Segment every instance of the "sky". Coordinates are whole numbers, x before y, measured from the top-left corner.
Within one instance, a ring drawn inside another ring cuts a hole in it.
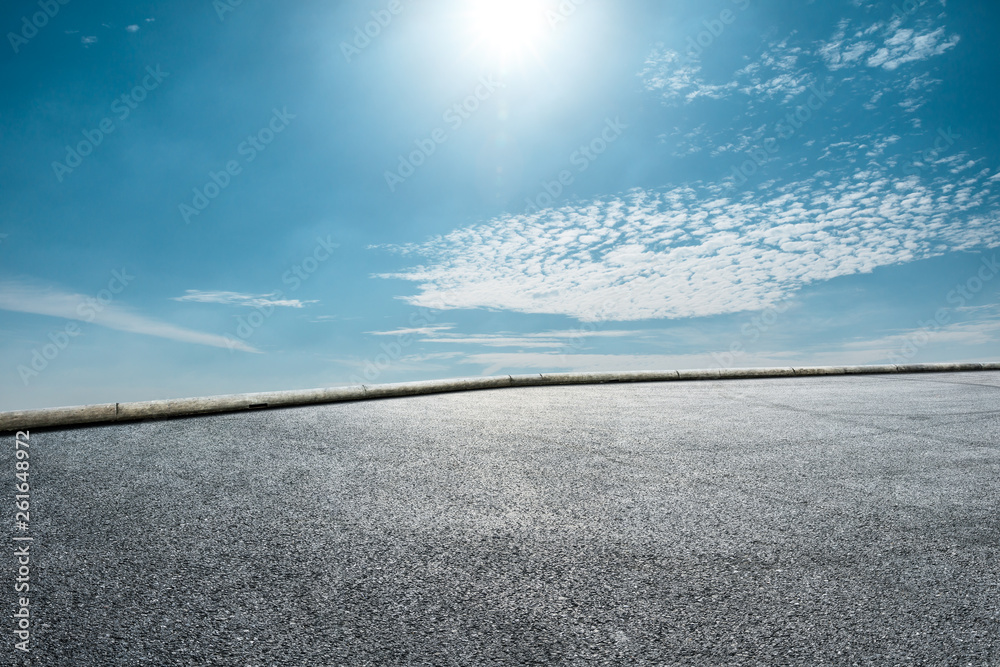
[[[1000,356],[1000,139],[996,130],[1000,60],[992,28],[1000,24],[1000,6],[971,0],[828,0],[383,0],[274,2],[230,0],[167,2],[37,0],[7,2],[0,14],[0,331],[0,410],[518,373],[998,360]]]

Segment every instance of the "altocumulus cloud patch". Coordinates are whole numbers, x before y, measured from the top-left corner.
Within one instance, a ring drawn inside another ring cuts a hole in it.
[[[411,280],[419,284],[419,293],[404,298],[412,305],[445,309],[493,308],[518,312],[568,315],[583,321],[670,318],[713,315],[766,308],[807,284],[952,252],[1000,246],[1000,226],[995,189],[998,179],[987,168],[962,180],[907,178],[899,181],[873,168],[857,171],[835,182],[816,177],[773,187],[767,195],[757,192],[730,199],[720,185],[681,187],[658,192],[634,191],[625,196],[604,198],[588,205],[566,206],[529,215],[505,216],[420,243],[389,248],[427,258],[425,264],[378,277]]]

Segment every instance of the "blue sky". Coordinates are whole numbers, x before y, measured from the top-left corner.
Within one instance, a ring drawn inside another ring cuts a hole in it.
[[[996,360],[999,349],[1000,144],[995,128],[1000,57],[992,33],[1000,8],[970,0],[887,2],[499,0],[268,3],[232,0],[177,2],[8,2],[1,13],[0,82],[0,403],[10,409],[505,373],[825,364]]]

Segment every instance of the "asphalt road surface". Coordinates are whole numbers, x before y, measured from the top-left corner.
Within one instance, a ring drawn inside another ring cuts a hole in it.
[[[813,665],[1000,665],[1000,372],[979,372],[517,388],[30,433],[30,513],[30,537],[30,655],[14,650],[14,622],[5,624],[4,663],[40,665]],[[15,557],[8,555],[3,604],[15,611]],[[14,435],[5,435],[0,462],[6,481],[14,472]],[[13,482],[2,485],[13,501]]]

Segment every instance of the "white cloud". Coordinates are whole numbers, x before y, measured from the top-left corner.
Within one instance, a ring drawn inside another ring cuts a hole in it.
[[[926,25],[916,28],[901,28],[899,21],[877,22],[862,28],[852,28],[849,20],[842,20],[832,37],[817,48],[792,43],[796,35],[769,44],[760,56],[734,73],[731,80],[721,83],[705,81],[698,58],[681,54],[660,44],[651,50],[639,74],[647,91],[659,93],[665,100],[691,102],[699,98],[720,99],[738,91],[747,95],[753,100],[776,100],[785,105],[817,83],[812,63],[819,59],[831,70],[862,67],[879,68],[891,71],[909,63],[926,60],[938,56],[955,47],[961,39],[956,35],[947,35],[945,28]],[[890,86],[894,89],[922,90],[941,82],[924,73]],[[881,94],[877,93],[867,104],[873,109]],[[911,99],[910,111],[920,106]]]
[[[740,90],[753,97],[769,99],[780,96],[782,103],[786,103],[806,90],[817,81],[806,67],[800,66],[800,59],[807,53],[799,47],[789,47],[787,39],[772,45],[761,55],[759,59],[736,72],[737,79],[744,79],[740,84]]]
[[[830,70],[835,70],[857,65],[865,55],[876,48],[875,44],[867,40],[867,35],[865,31],[855,31],[851,42],[847,37],[847,29],[849,25],[849,21],[845,19],[840,22],[836,31],[829,41],[822,44],[818,52]]]
[[[565,354],[538,352],[503,352],[474,354],[463,357],[458,363],[483,366],[482,375],[496,374],[501,371],[512,372],[536,370],[540,372],[598,372],[653,371],[762,367],[788,367],[792,366],[869,364],[884,360],[885,353],[881,351],[853,350],[787,352],[746,352],[731,362],[720,349],[717,357],[710,353],[673,354]]]
[[[186,302],[211,303],[255,307],[284,307],[301,308],[308,303],[317,303],[317,300],[302,301],[295,299],[271,298],[279,295],[275,293],[257,295],[240,293],[228,291],[214,291],[186,290],[184,296],[178,297],[172,297],[172,300]]]
[[[153,336],[181,342],[253,352],[259,351],[241,341],[217,335],[190,330],[133,313],[123,306],[114,302],[103,304],[86,295],[64,292],[53,289],[47,289],[11,282],[0,283],[0,309],[5,310],[90,322],[110,329]]]
[[[940,55],[957,45],[960,39],[956,34],[946,38],[944,27],[936,30],[922,33],[909,29],[900,29],[885,40],[885,45],[869,57],[866,63],[869,67],[882,67],[887,70],[894,70],[906,63],[923,60]]]
[[[920,90],[933,87],[942,83],[942,80],[933,78],[926,72],[911,79],[905,88],[908,90]]]
[[[656,47],[647,58],[643,69],[639,74],[647,90],[661,93],[665,99],[683,98],[688,103],[700,97],[719,99],[738,87],[738,83],[734,81],[719,85],[706,83],[700,75],[701,67],[696,59],[682,57],[678,52],[660,47]]]
[[[1000,321],[978,321],[949,324],[937,329],[925,328],[915,328],[891,334],[872,340],[853,341],[844,345],[844,349],[853,350],[860,349],[878,351],[886,358],[899,352],[915,342],[922,343],[921,347],[927,344],[947,344],[966,347],[1000,342]]]
[[[467,355],[459,363],[483,366],[486,370],[485,374],[491,374],[503,369],[534,369],[544,372],[600,372],[668,370],[700,368],[719,368],[719,363],[709,354],[691,354],[675,355],[653,354],[565,354],[540,352],[512,353],[497,352]],[[782,365],[769,359],[748,355],[746,359],[741,359],[741,365],[764,366]]]
[[[961,350],[973,347],[994,345],[1000,341],[1000,322],[994,319],[951,324],[929,333],[923,329],[912,329],[873,339],[861,339],[842,342],[826,341],[821,345],[805,346],[793,351],[781,350],[745,351],[734,357],[722,346],[715,352],[676,354],[600,354],[532,351],[524,352],[487,352],[462,356],[458,363],[482,367],[483,375],[495,374],[500,371],[581,372],[733,368],[746,367],[776,367],[898,363],[903,356],[903,363],[919,363],[935,356],[940,360],[960,360],[956,356]],[[904,357],[903,350],[913,350],[917,353]],[[915,340],[920,347],[913,347]]]
[[[593,337],[634,337],[645,332],[634,330],[611,330],[595,331],[587,329],[554,331],[519,334],[510,333],[468,334],[453,333],[422,338],[420,342],[431,343],[465,344],[492,347],[546,348],[564,348],[570,345],[579,345],[582,340]]]
[[[661,135],[659,138],[666,142],[672,137],[679,137],[675,143],[676,148],[673,154],[676,157],[682,157],[700,152],[704,150],[708,142],[706,128],[707,124],[703,123],[689,131],[675,126],[673,133]]]
[[[84,47],[88,47],[98,41],[98,38],[95,36],[85,36],[81,38],[81,43]]]
[[[817,81],[808,68],[800,64],[800,59],[809,54],[800,47],[789,46],[787,39],[770,45],[758,59],[736,71],[731,80],[724,83],[708,83],[702,75],[700,61],[694,57],[685,57],[675,51],[659,46],[655,47],[647,57],[643,69],[639,74],[647,91],[660,93],[668,101],[682,99],[688,103],[702,97],[713,99],[723,98],[734,92],[740,92],[754,99],[766,99],[779,98],[782,103],[786,103],[805,91]]]
[[[807,284],[962,250],[1000,245],[1000,220],[993,205],[997,199],[983,171],[954,188],[941,178],[928,181],[915,177],[893,181],[874,167],[819,184],[813,178],[730,200],[720,186],[681,187],[661,192],[636,190],[626,197],[617,197],[525,215],[500,217],[485,224],[464,228],[425,243],[400,248],[429,258],[428,264],[381,277],[415,281],[420,292],[406,299],[413,305],[441,309],[490,309],[567,315],[583,321],[660,319],[702,316],[763,309]]]
[[[443,331],[452,329],[452,325],[441,325],[437,326],[410,328],[404,328],[387,331],[374,331],[366,332],[367,334],[380,336],[431,335]]]
[[[452,336],[423,339],[421,342],[456,344],[468,344],[492,347],[544,348],[558,347],[564,344],[560,342],[537,339],[526,336],[475,335],[465,336],[456,335]]]
[[[739,90],[754,99],[780,99],[781,103],[787,103],[817,83],[809,61],[820,59],[831,71],[864,66],[892,71],[908,63],[926,60],[943,54],[956,46],[961,38],[957,35],[947,35],[944,27],[935,27],[926,22],[916,28],[902,28],[899,21],[879,22],[856,28],[846,19],[841,21],[832,37],[817,48],[798,46],[790,43],[795,36],[769,44],[760,57],[735,72],[732,80],[722,83],[708,83],[702,75],[700,61],[659,45],[649,53],[640,75],[647,90],[660,93],[666,100],[691,102],[701,97],[719,99]],[[910,90],[919,90],[941,83],[925,74],[906,80]]]
[[[927,102],[926,98],[907,98],[897,104],[907,113],[913,113],[923,106]]]
[[[871,159],[878,158],[884,153],[886,149],[894,144],[898,143],[902,138],[898,135],[891,135],[882,139],[874,139],[872,144],[870,147],[866,146],[868,149],[865,156]]]
[[[919,29],[901,28],[898,22],[877,22],[863,29],[853,29],[848,37],[849,22],[845,20],[840,23],[837,30],[830,40],[822,44],[818,52],[830,70],[836,70],[863,65],[873,68],[879,67],[891,71],[907,63],[925,60],[942,54],[956,46],[960,39],[957,35],[946,36],[944,27],[924,27]]]
[[[126,27],[126,31],[133,33],[136,32],[140,29],[138,25],[133,24]]]

